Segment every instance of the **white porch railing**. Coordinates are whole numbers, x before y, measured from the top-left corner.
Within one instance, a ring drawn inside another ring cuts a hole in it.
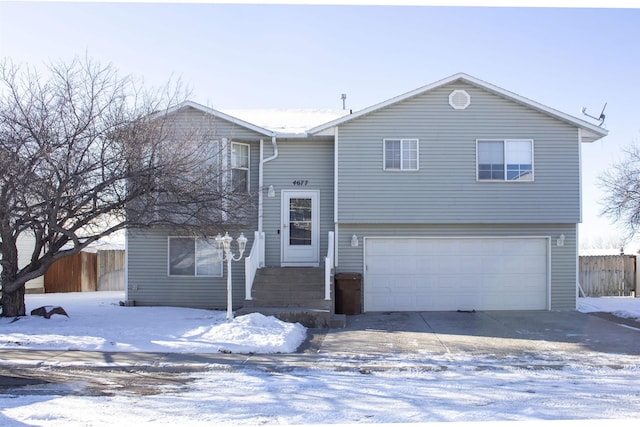
[[[256,231],[254,234],[254,241],[250,252],[245,261],[245,300],[252,300],[252,288],[254,279],[258,268],[264,267],[265,263],[265,233]]]
[[[335,263],[335,241],[334,232],[328,232],[328,248],[327,255],[325,258],[325,300],[330,301],[331,299],[331,280]]]

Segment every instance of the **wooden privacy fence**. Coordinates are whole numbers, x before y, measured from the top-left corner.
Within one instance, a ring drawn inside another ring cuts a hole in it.
[[[614,255],[610,256],[579,256],[579,282],[584,295],[588,297],[611,296],[630,296],[635,294],[636,288],[636,257],[633,255]]]
[[[97,282],[96,286],[98,291],[124,291],[125,258],[125,250],[99,250],[97,253]]]
[[[44,278],[45,293],[70,292],[105,291],[113,291],[124,290],[124,265],[125,261],[124,250],[100,250],[96,253],[90,252],[83,252],[63,258],[55,262],[47,271]]]

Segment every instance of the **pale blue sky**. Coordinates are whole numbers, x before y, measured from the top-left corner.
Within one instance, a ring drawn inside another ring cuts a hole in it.
[[[37,65],[52,60],[87,54],[100,62],[112,62],[122,73],[141,75],[148,84],[162,84],[172,76],[178,76],[193,89],[193,99],[214,108],[341,108],[340,93],[348,93],[347,107],[358,110],[461,71],[582,119],[581,106],[595,116],[607,101],[605,127],[611,132],[604,140],[583,147],[583,214],[582,237],[593,241],[617,232],[598,216],[601,193],[596,185],[597,177],[620,155],[620,148],[640,139],[640,9],[526,8],[403,6],[223,5],[219,4],[6,2],[0,0],[0,56]],[[627,248],[637,252],[640,243]]]

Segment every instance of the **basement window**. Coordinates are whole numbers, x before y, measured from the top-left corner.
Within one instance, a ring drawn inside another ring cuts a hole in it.
[[[193,276],[216,277],[222,277],[222,261],[220,258],[220,251],[217,247],[215,241],[207,239],[191,237],[169,237],[168,244],[168,276]]]

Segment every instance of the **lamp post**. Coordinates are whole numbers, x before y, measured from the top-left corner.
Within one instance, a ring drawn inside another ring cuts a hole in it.
[[[237,239],[239,251],[239,253],[236,259],[231,250],[231,243],[234,239],[226,232],[223,238],[219,233],[215,239],[218,249],[223,249],[224,255],[220,251],[219,256],[222,261],[227,261],[227,321],[231,321],[233,319],[232,304],[232,261],[239,261],[242,257],[246,247],[247,239],[242,233]]]

